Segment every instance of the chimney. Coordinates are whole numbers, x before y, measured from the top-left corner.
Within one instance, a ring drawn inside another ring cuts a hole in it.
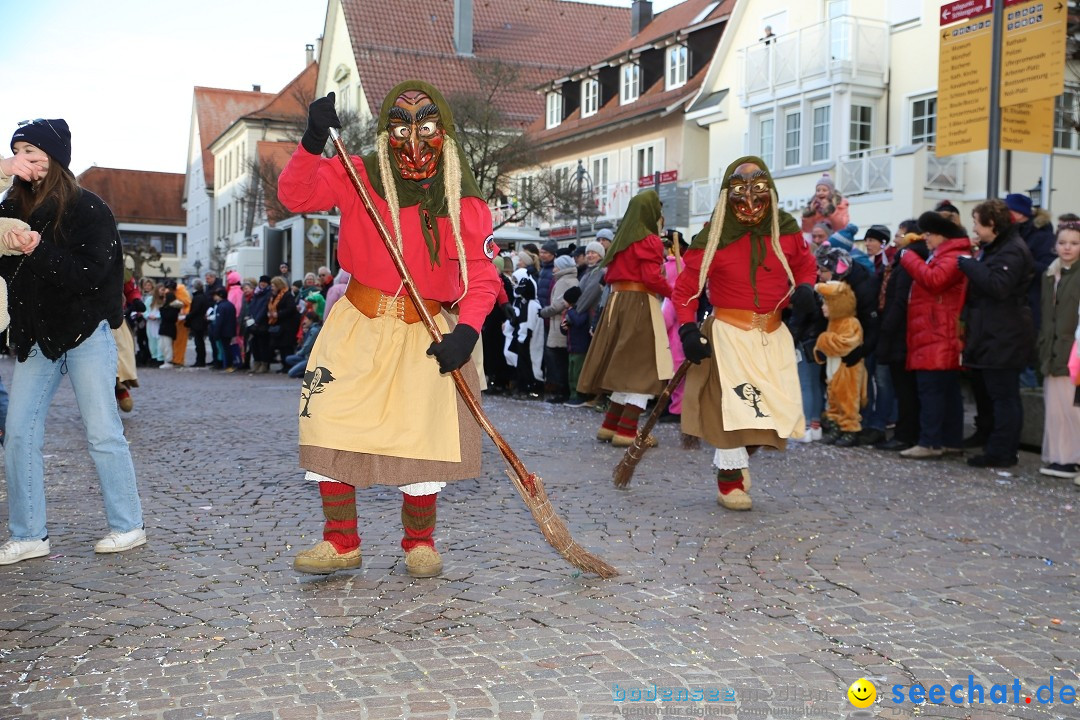
[[[457,54],[471,56],[473,52],[473,5],[472,0],[454,0],[454,44]]]
[[[633,0],[631,12],[631,35],[636,36],[653,20],[652,4],[651,0]]]
[[[261,92],[261,85],[257,84],[253,84],[252,87],[252,91],[255,92]]]
[[[306,56],[306,60],[305,67],[313,63],[315,59],[314,54],[314,44],[306,44],[305,47]]]

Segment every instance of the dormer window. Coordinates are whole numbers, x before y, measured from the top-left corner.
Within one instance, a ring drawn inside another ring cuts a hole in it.
[[[582,81],[581,86],[581,117],[584,118],[593,115],[598,111],[599,105],[599,83],[597,78],[589,78]]]
[[[563,99],[560,91],[553,91],[546,94],[546,128],[550,129],[558,126],[561,122],[563,115]]]
[[[680,87],[686,84],[688,71],[688,49],[686,45],[675,45],[668,48],[666,52],[666,89],[669,90]]]
[[[621,66],[620,100],[621,104],[627,104],[636,100],[640,94],[640,66],[635,63],[628,63]]]

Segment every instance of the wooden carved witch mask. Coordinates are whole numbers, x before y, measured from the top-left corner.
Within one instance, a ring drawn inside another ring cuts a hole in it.
[[[402,178],[409,180],[427,180],[436,173],[446,137],[446,131],[441,120],[439,106],[422,90],[408,89],[399,95],[390,109],[387,127],[390,147],[395,156]]]

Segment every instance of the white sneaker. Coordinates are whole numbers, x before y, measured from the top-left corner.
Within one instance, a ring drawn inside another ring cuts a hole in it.
[[[0,547],[0,565],[12,564],[24,560],[48,555],[50,551],[50,543],[48,538],[41,540],[31,540],[27,541],[9,540]]]
[[[806,444],[812,442],[812,429],[808,427],[804,430],[804,435],[800,437],[793,437],[789,439],[793,442],[802,443]]]
[[[807,430],[807,434],[810,438],[810,441],[816,442],[820,442],[822,438],[822,430],[821,426],[816,428],[810,428]]]
[[[127,532],[111,532],[95,544],[94,549],[96,553],[109,553],[122,552],[133,548],[145,544],[146,540],[146,535],[144,529],[140,528],[135,529]]]

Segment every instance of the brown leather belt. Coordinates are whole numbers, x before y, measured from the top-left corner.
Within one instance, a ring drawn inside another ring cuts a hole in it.
[[[611,283],[611,288],[613,292],[643,292],[648,293],[650,291],[644,283],[633,281],[615,281]]]
[[[751,330],[756,329],[771,333],[778,329],[781,324],[781,313],[777,311],[761,314],[748,310],[724,308],[714,308],[713,314],[716,319],[743,330]]]
[[[361,284],[351,278],[344,294],[356,308],[370,319],[385,315],[389,315],[409,324],[415,323],[420,320],[420,314],[415,305],[407,295],[390,296],[377,289]],[[426,299],[422,302],[432,316],[436,315],[442,310],[442,303]]]

